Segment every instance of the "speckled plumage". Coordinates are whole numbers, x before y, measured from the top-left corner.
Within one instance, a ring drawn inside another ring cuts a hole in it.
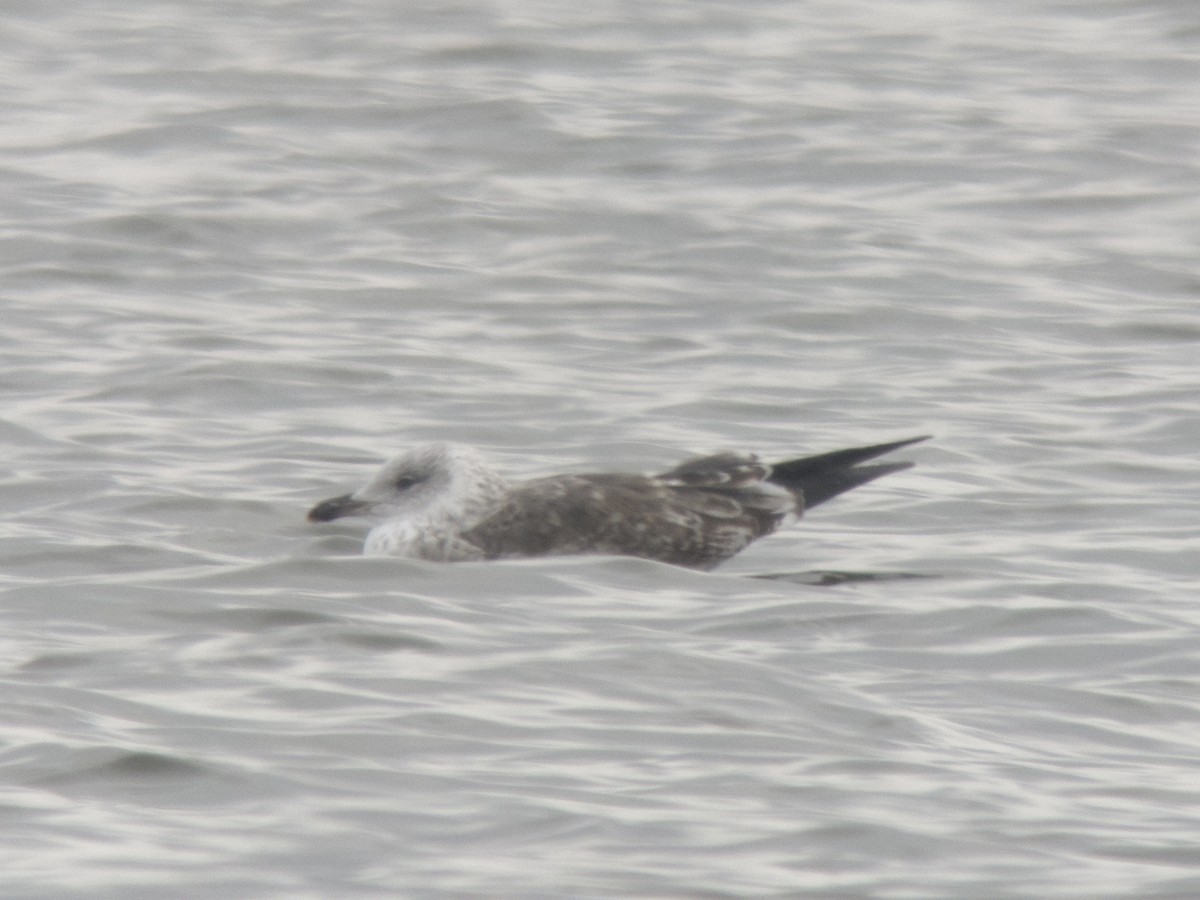
[[[381,520],[369,533],[363,550],[366,554],[405,556],[444,562],[576,554],[630,555],[701,569],[712,568],[815,505],[857,485],[911,465],[905,462],[862,466],[858,463],[925,438],[918,438],[787,461],[771,467],[754,456],[729,453],[693,458],[660,475],[598,474],[560,475],[509,484],[485,463],[475,450],[451,444],[432,444],[393,458],[359,491],[320,503],[309,512],[310,521],[327,521],[347,515],[366,515]]]

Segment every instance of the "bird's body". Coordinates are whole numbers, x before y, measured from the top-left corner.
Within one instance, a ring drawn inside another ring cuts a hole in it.
[[[368,515],[381,521],[368,534],[363,552],[450,562],[576,554],[630,555],[701,569],[711,568],[825,500],[870,480],[912,466],[906,462],[861,466],[861,462],[926,438],[922,437],[807,457],[768,466],[753,455],[727,453],[695,458],[659,475],[605,474],[567,474],[509,483],[487,465],[475,450],[451,444],[429,444],[392,459],[359,491],[320,503],[309,512],[309,521],[327,521],[347,515]]]

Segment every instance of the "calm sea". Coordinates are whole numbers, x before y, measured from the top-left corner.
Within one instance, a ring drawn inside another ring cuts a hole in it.
[[[0,508],[0,895],[6,898],[1028,898],[1198,897],[1200,886],[1200,5],[1190,2],[621,2],[105,2],[88,4],[8,3],[0,17]],[[452,566],[360,557],[361,527],[307,525],[306,508],[363,480],[382,457],[431,438],[475,443],[514,478],[558,471],[657,470],[693,452],[739,448],[775,459],[929,432],[936,438],[903,454],[919,465],[832,502],[709,575],[638,560],[586,558]]]

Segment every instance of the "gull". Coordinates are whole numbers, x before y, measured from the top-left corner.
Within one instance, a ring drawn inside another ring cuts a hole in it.
[[[348,516],[363,516],[377,522],[366,537],[363,553],[449,562],[583,554],[634,556],[697,569],[712,569],[756,540],[801,517],[809,509],[861,484],[914,465],[910,462],[858,464],[928,438],[924,436],[887,443],[846,449],[766,465],[755,455],[728,452],[692,458],[661,474],[562,474],[511,483],[495,471],[476,449],[451,443],[435,443],[417,447],[390,460],[359,490],[320,502],[307,513],[309,522],[326,522]]]

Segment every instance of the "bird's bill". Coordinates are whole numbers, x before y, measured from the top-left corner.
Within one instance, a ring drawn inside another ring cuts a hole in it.
[[[343,517],[362,514],[368,510],[370,504],[365,501],[356,499],[352,494],[348,494],[323,501],[312,508],[307,515],[308,522],[327,522]]]

